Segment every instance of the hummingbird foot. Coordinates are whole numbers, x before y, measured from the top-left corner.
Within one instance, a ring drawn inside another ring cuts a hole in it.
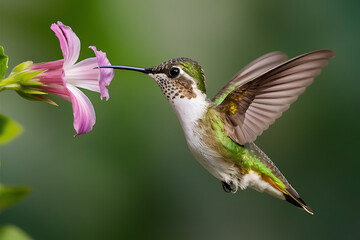
[[[223,190],[228,193],[236,193],[237,189],[236,188],[233,184],[229,184],[223,181],[221,182],[222,184]]]

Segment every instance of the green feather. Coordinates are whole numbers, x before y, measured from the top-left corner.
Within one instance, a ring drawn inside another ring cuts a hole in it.
[[[193,62],[182,62],[181,65],[184,71],[185,71],[196,81],[198,89],[202,91],[204,93],[206,93],[205,80],[205,76],[202,69],[200,65],[196,64]]]
[[[249,151],[249,150],[233,141],[233,140],[226,135],[224,125],[222,119],[220,115],[217,111],[210,109],[208,115],[214,133],[222,148],[222,154],[226,156],[240,166],[242,170],[247,173],[251,170],[253,170],[259,173],[264,174],[269,177],[282,189],[286,189],[285,184],[277,177],[275,175],[262,161]]]
[[[232,86],[227,89],[226,90],[225,92],[215,99],[214,100],[215,104],[217,105],[221,104],[224,100],[229,94],[231,92],[238,86],[236,85],[234,85]]]

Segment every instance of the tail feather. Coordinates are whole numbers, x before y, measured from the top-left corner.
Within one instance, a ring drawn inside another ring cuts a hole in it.
[[[295,190],[291,187],[286,189],[286,193],[284,193],[285,199],[288,202],[298,207],[302,208],[307,212],[312,215],[314,215],[314,211],[302,200]]]
[[[304,210],[312,215],[314,214],[313,210],[301,199],[299,195],[286,179],[275,165],[265,153],[258,147],[253,143],[247,143],[246,145],[245,143],[245,148],[249,149],[253,155],[254,154],[263,164],[265,164],[267,168],[271,170],[273,174],[283,182],[286,187],[285,189],[277,186],[276,184],[271,178],[264,175],[263,174],[262,179],[269,183],[272,186],[276,189],[283,193],[285,200],[292,204],[296,206],[304,209]]]

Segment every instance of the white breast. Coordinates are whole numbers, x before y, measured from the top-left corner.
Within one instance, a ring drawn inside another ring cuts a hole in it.
[[[229,182],[232,180],[230,176],[238,175],[237,169],[233,167],[233,164],[226,162],[222,156],[205,144],[199,131],[197,125],[199,119],[204,117],[204,115],[207,111],[210,104],[205,94],[196,89],[197,97],[189,99],[187,98],[176,98],[171,101],[171,103],[178,117],[186,138],[190,150],[201,165],[217,178],[222,181]]]

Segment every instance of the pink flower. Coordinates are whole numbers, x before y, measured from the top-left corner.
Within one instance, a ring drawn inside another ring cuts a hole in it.
[[[99,51],[93,46],[89,46],[94,52],[96,57],[86,59],[80,62],[76,63],[78,59],[80,51],[80,40],[68,25],[67,26],[60,22],[56,24],[52,24],[51,28],[55,33],[59,40],[64,59],[32,65],[31,70],[40,70],[44,72],[38,76],[38,80],[44,85],[40,88],[45,92],[57,95],[71,102],[72,103],[74,119],[74,127],[77,133],[75,136],[87,133],[91,131],[96,120],[95,112],[92,104],[86,95],[77,88],[82,88],[101,93],[101,100],[104,96],[108,101],[109,95],[107,88],[114,76],[114,69],[106,68],[97,68],[98,66],[111,65],[109,61],[106,57],[106,53]]]

